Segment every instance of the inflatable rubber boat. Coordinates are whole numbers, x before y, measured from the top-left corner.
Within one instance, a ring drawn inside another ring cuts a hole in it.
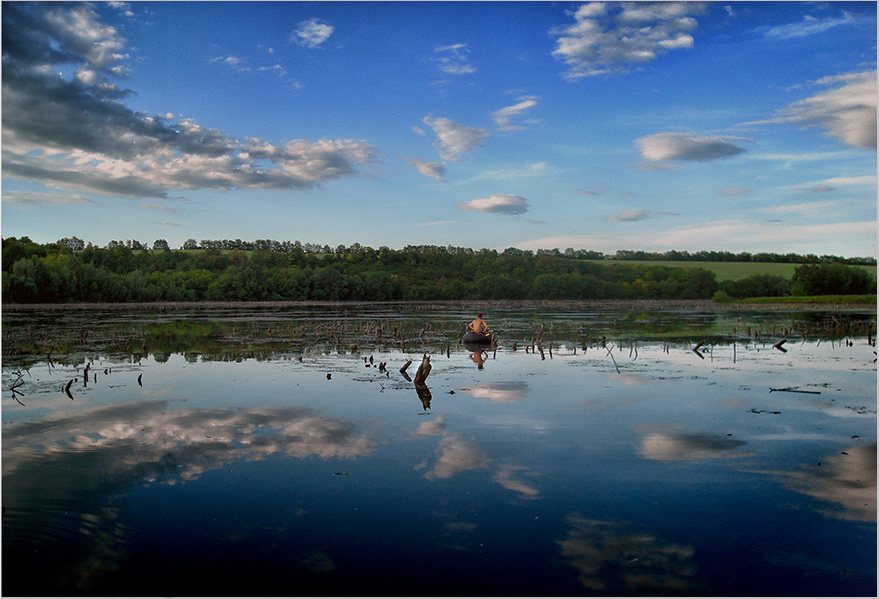
[[[488,334],[478,333],[471,331],[464,335],[463,339],[463,343],[474,344],[490,344],[494,339],[494,334]]]

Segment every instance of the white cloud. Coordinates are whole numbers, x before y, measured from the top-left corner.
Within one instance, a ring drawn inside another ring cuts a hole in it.
[[[375,164],[375,149],[363,140],[343,139],[293,140],[275,146],[257,138],[239,140],[185,118],[173,123],[173,115],[149,115],[131,110],[122,101],[132,92],[118,88],[107,79],[124,71],[123,41],[113,28],[102,26],[90,4],[24,3],[4,6],[3,120],[3,176],[37,180],[54,187],[133,197],[164,198],[170,189],[308,189],[331,179],[356,175],[357,167]],[[79,65],[78,71],[92,74],[66,80],[57,72],[60,63]],[[217,59],[230,66],[241,66],[244,60],[231,56]]]
[[[221,56],[213,58],[208,62],[212,63],[220,63],[238,72],[247,72],[251,70],[247,64],[245,59],[234,56],[230,56],[224,57]]]
[[[827,185],[821,185],[817,186],[807,187],[801,189],[802,192],[807,194],[826,193],[832,192],[835,188],[831,186]]]
[[[760,31],[766,38],[787,39],[805,37],[815,35],[820,35],[828,30],[839,26],[856,24],[860,20],[850,15],[845,14],[840,18],[832,18],[820,19],[806,15],[801,22],[788,24],[765,28],[761,28]]]
[[[835,177],[824,180],[827,185],[848,186],[869,185],[875,187],[877,183],[877,175],[865,175],[867,176],[845,177]]]
[[[442,163],[435,161],[422,161],[414,160],[409,163],[414,166],[419,173],[425,176],[436,179],[438,181],[444,181],[445,173],[445,167]]]
[[[297,27],[290,36],[290,40],[303,46],[310,48],[316,48],[330,37],[334,30],[334,27],[316,18],[314,18],[300,22]]]
[[[165,211],[170,213],[174,213],[179,212],[179,208],[169,206],[159,203],[140,203],[139,208],[146,210],[160,210]]]
[[[640,221],[664,215],[669,216],[679,216],[679,214],[674,212],[636,209],[623,209],[617,213],[613,214],[608,217],[611,220],[621,222],[631,222]]]
[[[692,251],[699,251],[708,248],[737,252],[779,252],[814,253],[816,239],[826,239],[829,243],[823,253],[845,256],[876,256],[877,221],[804,224],[789,221],[782,226],[763,220],[739,219],[727,220],[683,225],[669,230],[656,231],[606,232],[591,234],[556,236],[523,241],[513,244],[520,249],[582,248],[611,253],[621,249],[640,249],[652,251],[667,251],[672,249]]]
[[[742,197],[747,196],[752,194],[752,189],[745,187],[726,187],[718,191],[718,195],[729,197]]]
[[[435,61],[441,71],[447,74],[456,75],[471,74],[477,70],[469,62],[469,50],[466,44],[460,43],[452,45],[439,47],[434,49],[434,53],[438,54]]]
[[[609,216],[609,220],[627,222],[644,220],[651,217],[651,212],[646,210],[630,209],[625,209],[617,213]]]
[[[458,204],[459,208],[466,210],[475,210],[483,212],[498,213],[515,215],[516,214],[522,214],[528,211],[528,203],[526,199],[516,195],[508,194],[492,194],[487,198],[479,198],[471,200],[470,202]]]
[[[851,256],[875,255],[877,222],[849,222],[810,224],[787,223],[781,228],[777,224],[741,219],[732,219],[685,226],[656,234],[652,244],[669,248],[698,248],[715,247],[719,240],[723,240],[723,245],[737,251],[776,251],[780,248],[795,252],[810,253],[816,239],[840,239],[840,247],[849,249],[831,252]],[[865,240],[873,246],[868,250],[865,246]]]
[[[287,75],[287,71],[279,64],[275,64],[270,66],[262,66],[255,69],[258,71],[271,71],[275,73],[279,77],[283,77]]]
[[[539,162],[517,168],[513,168],[485,171],[468,179],[467,182],[489,179],[494,180],[506,180],[536,177],[544,177],[550,175],[557,170],[543,162]]]
[[[480,147],[489,134],[486,130],[465,126],[446,118],[434,118],[426,115],[422,121],[432,129],[437,138],[435,144],[443,160],[456,161],[462,155]]]
[[[681,133],[663,132],[646,136],[636,140],[635,144],[639,147],[643,158],[651,162],[661,162],[678,160],[704,162],[732,156],[747,151],[731,142],[731,140],[739,141],[743,138],[725,137],[721,136],[707,137]]]
[[[576,192],[582,195],[591,196],[597,196],[603,194],[608,187],[604,185],[601,185],[593,189],[585,189],[573,187],[571,189]]]
[[[84,203],[94,203],[93,200],[81,195],[70,195],[58,193],[51,193],[33,192],[13,190],[3,194],[2,199],[3,202],[18,204],[43,205],[68,205]]]
[[[615,72],[626,72],[634,65],[640,65],[654,60],[660,55],[672,50],[690,48],[695,41],[691,34],[697,27],[697,21],[691,16],[703,13],[705,9],[705,2],[592,2],[581,5],[573,14],[576,23],[550,33],[559,36],[553,55],[563,59],[568,68],[566,78],[575,79]]]
[[[781,110],[778,117],[754,124],[765,124],[790,123],[823,129],[826,136],[837,139],[848,146],[877,150],[877,72],[873,70],[823,78],[814,84],[833,88],[792,104]]]
[[[841,201],[825,201],[806,202],[769,207],[758,209],[763,213],[779,215],[786,214],[797,214],[814,217],[822,214],[828,216],[838,213]]]
[[[419,223],[414,223],[415,226],[422,226],[426,227],[443,226],[448,225],[457,224],[457,222],[452,220],[447,220],[443,221],[438,221]]]
[[[493,119],[501,130],[516,130],[525,128],[520,124],[513,122],[525,112],[533,108],[537,105],[536,96],[525,96],[520,98],[516,104],[502,108],[492,114]],[[534,121],[527,121],[527,124],[533,124]]]

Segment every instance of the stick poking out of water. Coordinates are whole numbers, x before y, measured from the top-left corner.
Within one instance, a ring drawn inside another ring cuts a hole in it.
[[[424,353],[423,356],[422,361],[418,368],[413,382],[417,385],[424,385],[426,380],[429,375],[432,368],[430,361],[430,356]]]

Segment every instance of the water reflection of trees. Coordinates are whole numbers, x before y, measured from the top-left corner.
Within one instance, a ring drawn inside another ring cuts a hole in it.
[[[62,364],[72,356],[98,352],[118,358],[155,356],[161,360],[174,353],[209,361],[232,361],[244,359],[268,359],[290,352],[342,353],[361,351],[442,351],[458,345],[466,318],[453,311],[434,306],[360,308],[356,311],[341,306],[283,310],[255,305],[246,310],[226,310],[218,308],[122,308],[115,310],[83,309],[11,312],[3,311],[3,357],[25,364],[50,355]],[[669,309],[648,311],[619,310],[505,309],[493,315],[493,326],[501,332],[501,345],[507,347],[515,343],[528,347],[539,329],[543,347],[597,347],[603,338],[614,339],[620,347],[635,340],[662,340],[689,344],[702,343],[721,345],[746,340],[775,343],[781,336],[827,339],[876,335],[876,316],[872,313],[842,313],[831,310],[811,312],[748,312],[717,309],[685,310],[669,305]]]

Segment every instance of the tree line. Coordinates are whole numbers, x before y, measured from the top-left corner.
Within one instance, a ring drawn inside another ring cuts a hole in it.
[[[875,293],[875,281],[864,269],[837,263],[804,264],[798,268],[791,280],[762,274],[739,281],[718,283],[714,273],[702,267],[615,263],[614,259],[600,262],[563,252],[534,252],[511,249],[502,252],[445,246],[408,246],[398,251],[383,246],[377,250],[357,244],[328,250],[294,242],[277,250],[271,241],[255,242],[254,249],[217,247],[173,250],[159,239],[149,249],[142,244],[114,242],[102,248],[69,237],[52,244],[38,244],[23,236],[2,240],[2,290],[4,303],[200,301],[265,301],[302,300],[357,301],[496,299],[709,299],[720,293],[725,297]]]
[[[538,256],[546,255],[578,259],[595,260],[716,262],[749,262],[766,263],[825,264],[832,263],[877,266],[876,258],[869,257],[848,257],[825,255],[787,253],[783,254],[765,252],[755,253],[745,252],[735,253],[727,251],[702,251],[694,252],[671,250],[662,252],[619,250],[611,256],[600,251],[568,248],[563,251],[556,249],[523,250],[516,248],[508,248],[502,253],[515,255]],[[200,240],[190,238],[185,241],[180,249],[187,250],[219,250],[268,251],[286,253],[297,251],[318,254],[343,254],[360,252],[363,248],[358,242],[350,246],[340,245],[335,247],[298,241],[280,241],[268,239],[258,239],[254,241],[245,241],[240,239]],[[417,245],[408,245],[402,250],[426,253],[470,254],[489,251],[455,246]],[[151,246],[136,240],[118,241],[112,240],[105,247],[109,249],[120,245],[135,250],[150,250],[162,251],[171,249],[166,239],[158,239]],[[57,244],[64,245],[75,251],[85,250],[86,242],[76,237],[60,239]],[[381,246],[378,251],[388,250],[387,246]]]

